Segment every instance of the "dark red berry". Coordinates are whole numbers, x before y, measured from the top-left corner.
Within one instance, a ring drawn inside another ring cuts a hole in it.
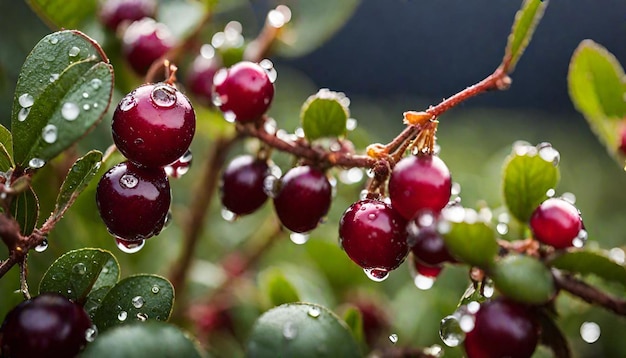
[[[293,232],[302,233],[308,232],[316,228],[319,222],[327,213],[331,204],[332,190],[331,186],[327,178],[323,172],[315,168],[308,166],[299,166],[291,169],[280,179],[278,191],[274,198],[274,206],[278,217],[284,226]]]
[[[186,82],[188,88],[194,96],[205,104],[212,105],[213,97],[213,79],[215,74],[219,68],[219,62],[215,57],[209,58],[205,57],[202,55],[198,55],[194,61],[187,75]]]
[[[265,69],[258,64],[244,61],[238,63],[227,69],[223,69],[217,72],[214,77],[214,104],[219,107],[227,119],[232,119],[241,122],[246,122],[253,121],[261,117],[268,109],[272,101],[274,94],[274,87]]]
[[[172,86],[162,83],[146,84],[137,88],[123,98],[118,105],[113,115],[112,126],[113,139],[120,152],[130,160],[139,164],[150,167],[160,167],[172,163],[181,157],[188,149],[194,136],[196,119],[194,110],[188,98]]]
[[[35,357],[40,358],[73,357],[77,355],[81,349],[87,342],[88,330],[92,328],[92,323],[84,309],[79,305],[72,302],[60,294],[52,293],[44,293],[32,299],[23,302],[11,310],[7,315],[0,330],[1,334],[1,341],[2,357],[19,358]]]
[[[530,219],[530,225],[534,238],[545,244],[551,245],[556,248],[565,248],[573,246],[573,241],[580,234],[582,227],[582,220],[579,211],[574,205],[567,201],[559,198],[549,198],[536,208]]]
[[[620,128],[619,137],[619,145],[618,149],[621,155],[622,155],[626,156],[626,124],[622,124]]]
[[[170,177],[178,179],[184,175],[188,172],[190,168],[192,163],[193,157],[191,150],[187,150],[180,158],[164,167],[166,174]]]
[[[418,212],[428,210],[436,213],[445,207],[449,200],[451,193],[451,178],[450,173],[446,165],[438,156],[430,155],[424,156],[408,156],[399,161],[394,168],[391,174],[389,182],[389,194],[393,207],[404,217],[408,220],[412,219]]]
[[[122,41],[122,46],[123,54],[126,60],[137,74],[142,75],[146,74],[152,63],[167,53],[175,45],[175,40],[171,32],[164,24],[155,22],[152,18],[144,18],[134,22],[128,27],[124,33]]]
[[[112,31],[116,31],[120,24],[124,22],[130,23],[134,21],[143,19],[145,17],[154,17],[156,10],[156,1],[152,0],[108,0],[103,2],[99,14],[101,22],[109,29]]]
[[[128,241],[140,241],[158,234],[161,230],[165,222],[170,205],[171,197],[169,182],[163,168],[151,168],[139,167],[131,162],[126,161],[115,166],[105,173],[98,184],[96,194],[96,201],[100,215],[110,233],[118,238]]]
[[[397,268],[404,260],[409,250],[406,240],[406,234],[405,230],[406,222],[391,206],[381,201],[369,199],[365,199],[352,204],[344,213],[341,219],[339,227],[339,234],[342,247],[350,258],[361,267],[367,269],[376,269],[387,271]]]
[[[431,265],[425,264],[420,261],[413,254],[411,260],[413,267],[412,267],[415,274],[419,274],[419,275],[434,279],[439,276],[444,267],[441,265]]]
[[[225,169],[222,175],[221,188],[221,200],[224,207],[235,214],[240,215],[250,214],[260,208],[267,199],[267,195],[264,190],[264,180],[269,174],[269,168],[267,162],[262,160],[257,159],[250,155],[242,155],[232,160]]]
[[[434,228],[429,227],[427,228],[421,228],[416,235],[410,232],[409,233],[408,241],[413,244],[411,250],[415,258],[424,264],[432,266],[440,265],[446,262],[451,262],[455,261],[449,252],[442,237]]]
[[[521,358],[531,357],[537,345],[539,336],[539,325],[527,307],[500,298],[482,304],[475,317],[475,324],[473,330],[467,333],[464,343],[466,353],[469,358],[500,357]]]

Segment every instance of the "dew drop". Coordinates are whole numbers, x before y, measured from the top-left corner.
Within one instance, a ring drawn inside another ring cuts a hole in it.
[[[601,334],[601,330],[599,325],[594,322],[584,322],[580,328],[580,334],[583,340],[587,343],[592,343],[596,342],[599,338]]]
[[[29,108],[30,107],[34,104],[34,100],[33,96],[27,93],[25,93],[20,96],[19,95],[18,101],[21,107],[25,108]]]
[[[459,326],[463,332],[467,333],[473,330],[475,326],[475,316],[472,314],[462,314],[458,320]]]
[[[493,281],[492,280],[487,278],[483,283],[482,290],[482,295],[486,298],[491,298],[493,295],[495,290]]]
[[[456,205],[445,208],[442,212],[442,215],[444,219],[452,222],[459,223],[463,222],[466,218],[467,211],[460,205]]]
[[[85,104],[82,106],[83,110],[88,111],[89,111],[91,107],[89,104]]]
[[[507,234],[509,229],[507,224],[503,222],[501,222],[496,225],[496,231],[501,235],[505,235]]]
[[[464,341],[465,337],[465,333],[460,327],[458,319],[453,315],[445,316],[440,323],[439,335],[444,344],[450,347],[455,347],[459,345]]]
[[[361,190],[359,194],[359,198],[360,200],[364,200],[366,199],[368,194],[369,194],[369,191],[365,189],[364,189],[362,190]]]
[[[269,82],[274,83],[277,78],[277,73],[271,60],[267,59],[263,59],[259,64],[266,72],[268,76]]]
[[[348,131],[352,131],[356,129],[358,125],[358,121],[356,119],[352,118],[348,118],[346,122],[346,128]]]
[[[122,252],[130,254],[138,252],[142,249],[145,244],[145,240],[134,241],[130,242],[119,238],[116,238],[116,244],[117,246]]]
[[[54,45],[58,43],[59,41],[60,40],[56,37],[51,37],[50,39],[50,43]]]
[[[61,109],[61,113],[62,117],[66,120],[71,121],[75,120],[78,116],[80,111],[79,107],[74,103],[70,102],[66,102],[68,103],[64,103]]]
[[[133,95],[129,94],[122,99],[119,104],[118,107],[120,110],[125,111],[131,110],[133,108],[137,105],[137,102]]]
[[[418,225],[422,228],[429,227],[435,224],[435,217],[433,213],[432,212],[427,210],[428,211],[423,211],[419,213],[417,220]]]
[[[394,333],[395,334],[392,334],[388,337],[390,341],[392,344],[396,344],[397,343],[399,338],[398,339],[398,335]]]
[[[553,198],[556,193],[555,189],[551,188],[546,191],[546,196],[549,198]]]
[[[213,82],[214,86],[218,86],[222,84],[226,79],[228,76],[228,70],[223,68],[214,73]],[[218,106],[222,105],[225,101],[223,101],[219,98],[219,94],[216,98],[220,99],[219,104],[215,102],[215,97],[214,99],[214,103],[217,107]]]
[[[45,165],[45,161],[39,158],[32,158],[29,162],[28,164],[30,168],[37,169],[42,167]]]
[[[374,213],[369,213],[368,216],[368,220],[373,221],[376,219],[377,215]]]
[[[586,243],[588,238],[588,234],[586,230],[585,229],[581,229],[578,234],[577,237],[573,239],[572,244],[575,248],[580,248],[584,247]]]
[[[41,242],[42,243],[38,245],[33,249],[37,252],[42,252],[46,251],[49,245],[47,239],[45,239]]]
[[[370,268],[366,268],[368,269],[364,269],[364,271],[367,277],[371,280],[375,282],[381,282],[385,280],[389,277],[389,271],[388,271],[384,269]]]
[[[227,112],[223,112],[223,118],[229,123],[234,123],[236,120],[236,114],[232,111],[225,111]]]
[[[291,322],[287,322],[283,327],[282,333],[284,338],[288,340],[291,340],[297,337],[298,333],[298,329],[296,325],[295,324]]]
[[[269,175],[264,178],[263,183],[263,189],[265,193],[268,197],[273,198],[278,194],[279,188],[279,180],[276,176],[272,175]]]
[[[168,85],[158,85],[152,90],[151,94],[151,98],[154,104],[159,107],[163,108],[167,108],[171,107],[175,105],[177,101],[176,89]]]
[[[461,191],[461,185],[457,182],[453,182],[451,188],[451,196],[455,196],[460,195]]]
[[[128,315],[126,311],[120,311],[118,314],[117,319],[120,321],[125,321],[127,319],[127,315]]]
[[[131,302],[134,307],[138,309],[143,307],[143,306],[145,302],[144,298],[141,296],[136,296],[132,298]]]
[[[85,332],[85,338],[87,342],[93,342],[96,338],[98,333],[97,329],[95,325],[91,326],[93,327],[87,328],[87,330]]]
[[[59,78],[59,74],[55,73],[54,73],[50,75],[49,81],[50,83],[54,83]]]
[[[22,122],[26,120],[29,114],[30,110],[30,108],[23,108],[18,112],[18,116],[17,118],[19,122]]]
[[[436,278],[432,277],[430,277],[417,273],[414,278],[414,283],[417,288],[421,290],[429,290],[434,284],[436,280]]]
[[[290,235],[290,239],[294,244],[301,245],[305,244],[309,239],[310,235],[307,233],[301,233],[291,232]]]
[[[573,205],[575,205],[576,201],[576,195],[570,192],[566,192],[562,194],[560,198],[568,202]]]
[[[140,313],[142,312],[138,313],[137,314],[136,316],[138,321],[144,322],[148,319],[148,315],[145,313]]]
[[[224,207],[224,208],[221,209],[221,217],[226,221],[230,222],[234,222],[237,218],[238,216],[233,212]]]
[[[556,167],[560,161],[560,155],[559,151],[552,147],[551,143],[544,142],[537,145],[538,155],[545,161],[551,163]]]
[[[130,174],[124,174],[119,180],[121,186],[125,188],[130,189],[135,188],[138,184],[138,180],[134,175]]]
[[[160,290],[159,286],[155,285],[151,288],[151,292],[154,294],[158,294]]]
[[[310,307],[307,313],[309,317],[317,318],[320,316],[321,312],[319,308],[315,307],[311,307],[311,309]]]
[[[276,10],[272,10],[268,12],[267,19],[267,23],[271,26],[275,28],[280,28],[284,26],[287,21],[286,20],[285,16],[280,11]]]
[[[42,130],[42,137],[45,142],[51,144],[57,141],[57,127],[54,125],[50,124],[45,126]]]
[[[268,134],[273,135],[276,133],[277,127],[277,123],[273,118],[269,118],[264,122],[263,127],[264,129]]]
[[[80,48],[73,46],[74,47],[70,48],[69,53],[68,53],[70,57],[77,57],[80,52]]]
[[[610,248],[608,255],[611,260],[618,264],[623,265],[626,261],[626,254],[623,249],[616,247],[611,249]]]
[[[102,81],[100,79],[96,78],[95,78],[90,81],[90,83],[91,87],[95,90],[101,89],[100,88],[102,84]]]
[[[430,357],[436,358],[440,358],[443,357],[445,352],[441,346],[435,344],[431,346],[424,348],[423,351],[424,354]]]
[[[78,263],[73,266],[72,271],[74,274],[81,275],[81,276],[87,273],[87,268],[85,264],[81,263]]]

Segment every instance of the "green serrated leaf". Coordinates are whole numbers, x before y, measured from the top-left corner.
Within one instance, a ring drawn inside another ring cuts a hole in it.
[[[12,215],[20,225],[22,235],[26,236],[31,234],[36,226],[39,214],[39,201],[33,189],[29,186],[26,190],[22,191],[13,198],[10,209]]]
[[[261,291],[267,295],[271,306],[278,306],[282,304],[300,301],[300,298],[297,290],[285,276],[280,268],[272,268],[261,273],[259,279]]]
[[[16,88],[12,113],[12,123],[14,159],[16,164],[25,167],[34,157],[42,161],[32,161],[31,166],[36,168],[55,156],[81,138],[102,118],[110,103],[113,85],[113,70],[100,46],[87,36],[77,31],[61,31],[47,36],[38,43],[27,58],[22,68]]]
[[[174,291],[170,282],[161,276],[143,274],[129,277],[122,280],[113,287],[102,300],[100,307],[95,312],[93,321],[101,332],[105,331],[113,327],[140,321],[167,321],[171,313],[174,301]]]
[[[585,275],[593,274],[606,280],[616,282],[626,286],[626,268],[624,265],[617,263],[610,258],[607,252],[602,251],[580,250],[577,250],[564,253],[549,262],[550,265],[562,270]]]
[[[517,63],[528,45],[539,22],[543,15],[548,4],[548,0],[525,0],[521,8],[517,13],[514,21],[505,52],[504,62],[509,61],[508,72],[512,73]]]
[[[491,266],[498,253],[499,247],[496,241],[496,237],[494,229],[486,223],[482,222],[469,223],[465,222],[450,222],[451,227],[447,233],[443,235],[446,246],[452,255],[461,261],[470,265],[477,266],[484,268]]]
[[[346,323],[356,341],[361,345],[366,345],[365,336],[363,325],[363,318],[361,313],[358,308],[354,307],[350,307],[343,313],[343,319]]]
[[[101,166],[102,156],[101,152],[95,150],[89,152],[84,156],[78,159],[73,165],[69,171],[62,185],[58,195],[55,208],[52,214],[53,218],[60,218],[73,203],[81,192],[85,189],[96,174]]]
[[[40,0],[27,0],[27,2],[33,10],[36,13],[50,26],[56,28],[77,28],[87,20],[92,18],[97,9],[98,0],[68,0],[62,1]]]
[[[68,252],[60,257],[48,268],[41,281],[39,287],[39,292],[57,292],[76,302],[84,303],[88,295],[92,290],[96,290],[107,286],[112,286],[119,280],[119,266],[114,256],[108,251],[100,249],[90,248],[84,248]]]
[[[145,322],[116,327],[98,335],[97,339],[88,345],[80,355],[81,358],[108,358],[112,357],[125,358],[152,357],[181,357],[198,358],[206,356],[197,342],[193,340],[190,335],[182,331],[177,327],[170,324],[158,322]]]
[[[303,358],[314,357],[361,357],[359,348],[347,325],[328,309],[322,306],[308,303],[293,303],[279,306],[264,313],[253,326],[247,346],[247,357],[299,357]]]
[[[305,136],[310,140],[313,140],[324,137],[337,137],[345,135],[347,130],[346,125],[349,115],[349,111],[348,106],[344,105],[346,98],[344,94],[323,89],[316,94],[309,97],[302,106],[300,116]]]
[[[559,168],[554,164],[558,163],[558,152],[549,145],[539,145],[538,148],[522,144],[516,144],[511,155],[505,161],[503,172],[503,195],[505,204],[512,215],[521,222],[528,222],[532,213],[540,203],[548,198],[547,191],[556,187],[559,179]]]
[[[547,302],[554,296],[555,288],[553,278],[549,270],[543,263],[532,257],[521,255],[509,255],[499,260],[498,260],[488,273],[493,280],[497,289],[507,297],[516,301],[527,304],[542,304]]]

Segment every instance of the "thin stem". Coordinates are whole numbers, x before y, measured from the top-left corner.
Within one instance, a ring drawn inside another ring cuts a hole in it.
[[[31,299],[31,296],[29,290],[27,281],[28,271],[28,267],[27,263],[28,259],[28,255],[24,255],[19,263],[20,271],[20,285],[22,294],[23,294],[25,299],[27,300]]]
[[[560,288],[572,294],[591,304],[600,306],[619,315],[626,316],[626,300],[614,297],[570,275],[562,273],[562,272],[553,268],[552,272],[556,285]]]

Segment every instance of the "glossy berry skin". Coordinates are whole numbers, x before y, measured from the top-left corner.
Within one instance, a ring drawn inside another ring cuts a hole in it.
[[[539,337],[539,325],[527,307],[500,298],[482,304],[475,317],[475,326],[466,336],[464,343],[465,350],[468,358],[500,357],[521,358],[527,358],[531,357],[537,345]]]
[[[412,273],[417,274],[434,279],[438,277],[443,270],[444,266],[440,265],[431,265],[425,264],[418,260],[415,255],[412,255],[411,261],[412,265]]]
[[[151,167],[161,167],[176,161],[188,150],[195,132],[196,116],[193,108],[188,98],[172,86],[162,83],[146,84],[137,88],[123,98],[118,105],[113,115],[112,126],[112,133],[114,142],[122,154],[130,160],[141,165]]]
[[[105,173],[98,184],[96,194],[96,201],[100,215],[110,233],[123,240],[130,241],[140,241],[158,234],[164,225],[171,201],[170,185],[163,168],[151,168],[139,167],[131,162],[126,161],[115,166]]]
[[[193,95],[204,103],[209,105],[213,105],[213,79],[215,74],[219,68],[219,62],[214,58],[206,58],[199,54],[194,61],[187,75],[186,80],[187,87]]]
[[[301,166],[290,169],[280,180],[280,188],[273,200],[275,211],[282,224],[291,231],[299,233],[306,233],[316,228],[321,219],[326,215],[330,207],[332,196],[332,188],[327,178],[323,172],[310,166]]]
[[[93,326],[90,318],[81,306],[70,301],[62,295],[55,293],[44,293],[32,299],[23,302],[11,310],[7,315],[0,330],[1,336],[2,357],[18,358],[27,357],[49,358],[64,357],[75,357],[86,343],[86,331]]]
[[[413,235],[409,234],[409,242],[414,243],[411,249],[411,251],[416,259],[425,264],[432,266],[440,265],[446,262],[453,262],[455,261],[449,252],[441,235],[433,228],[422,228],[417,235]]]
[[[143,19],[145,17],[154,17],[156,10],[156,1],[152,0],[108,0],[103,2],[99,14],[101,22],[111,31],[116,31],[121,24],[125,22],[129,23],[134,21]]]
[[[261,117],[268,109],[272,101],[274,94],[274,87],[267,73],[259,64],[245,61],[236,64],[229,68],[218,71],[214,77],[214,89],[215,93],[214,102],[226,116],[232,116],[234,120],[241,122],[247,122],[254,121]]]
[[[234,158],[225,169],[222,175],[220,190],[222,205],[227,209],[237,215],[244,215],[252,213],[261,207],[267,199],[267,195],[264,190],[264,180],[269,174],[269,168],[266,161],[259,160],[250,155],[244,155]]]
[[[620,129],[619,138],[620,139],[619,144],[618,150],[621,155],[626,156],[626,125],[622,125]]]
[[[530,227],[535,238],[541,242],[552,246],[558,249],[565,248],[573,246],[573,241],[578,235],[583,227],[582,220],[577,208],[569,202],[565,200],[557,198],[549,198],[536,208],[530,219]]]
[[[374,268],[385,271],[389,271],[398,267],[404,260],[409,250],[406,240],[406,234],[405,230],[406,222],[391,206],[381,201],[369,199],[365,199],[352,204],[344,213],[341,219],[339,227],[339,234],[342,247],[351,260],[363,268],[368,269]]]
[[[446,165],[438,156],[430,155],[425,156],[409,156],[404,158],[398,162],[392,171],[389,182],[389,195],[393,206],[405,219],[410,220],[420,211],[429,210],[436,214],[447,205],[451,194],[451,178],[450,173]]]
[[[144,18],[134,22],[125,30],[122,40],[122,51],[125,59],[136,73],[140,75],[145,75],[153,62],[165,55],[174,46],[175,42],[174,37],[170,31],[164,24],[155,22],[152,18]]]

